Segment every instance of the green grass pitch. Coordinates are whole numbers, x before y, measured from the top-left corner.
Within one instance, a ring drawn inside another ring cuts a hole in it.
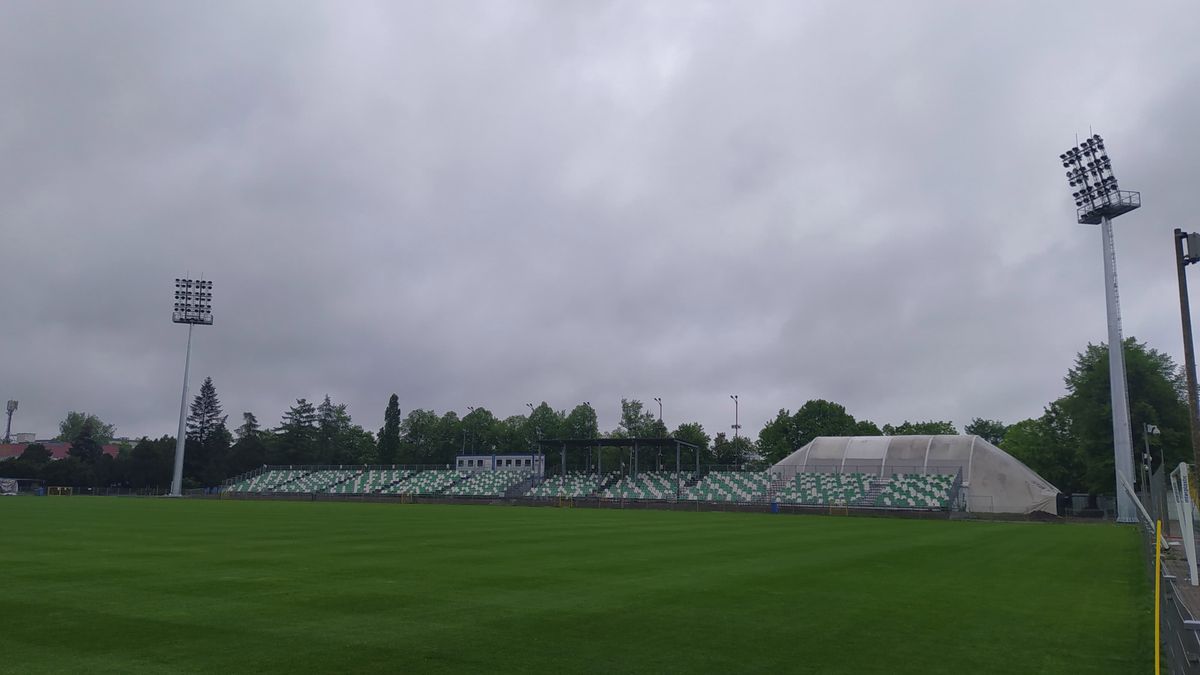
[[[468,506],[51,497],[0,499],[0,672],[429,672],[1118,673],[1148,672],[1152,657],[1152,593],[1134,528],[1111,525],[1052,525],[750,514]]]

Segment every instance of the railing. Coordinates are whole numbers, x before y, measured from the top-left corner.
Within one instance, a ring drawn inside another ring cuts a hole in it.
[[[963,503],[959,502],[962,495],[963,474],[960,468],[955,477],[948,494],[949,510],[957,511],[962,509]]]

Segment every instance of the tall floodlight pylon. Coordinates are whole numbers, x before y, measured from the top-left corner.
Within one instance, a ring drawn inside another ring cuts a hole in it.
[[[178,497],[181,493],[185,445],[185,425],[192,330],[195,325],[213,325],[212,304],[212,281],[177,278],[175,282],[175,298],[172,319],[173,323],[188,324],[188,336],[178,429],[172,481],[170,495]]]
[[[1070,186],[1076,189],[1073,193],[1077,210],[1077,221],[1081,224],[1097,224],[1101,225],[1108,331],[1108,344],[1117,505],[1117,521],[1129,523],[1136,522],[1135,505],[1122,484],[1131,482],[1133,475],[1132,442],[1124,359],[1112,219],[1140,207],[1140,193],[1120,190],[1102,139],[1099,135],[1094,135],[1060,155]]]

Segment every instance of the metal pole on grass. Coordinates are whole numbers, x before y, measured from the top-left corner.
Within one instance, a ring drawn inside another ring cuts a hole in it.
[[[1189,411],[1189,421],[1194,464],[1200,465],[1200,404],[1198,406],[1196,364],[1193,342],[1189,299],[1185,269],[1186,265],[1200,261],[1200,234],[1186,233],[1176,227],[1174,234],[1182,329],[1184,345],[1185,369]],[[1187,240],[1187,252],[1185,256],[1183,243]]]
[[[190,365],[190,348],[192,340],[192,331],[195,325],[213,325],[212,306],[212,281],[183,278],[176,278],[175,283],[175,300],[172,321],[189,325],[182,393],[172,481],[170,495],[176,497],[181,496],[182,477],[184,461],[185,443],[185,427],[187,400],[188,377]]]
[[[1118,289],[1112,219],[1140,207],[1140,192],[1120,191],[1102,137],[1094,135],[1060,155],[1070,186],[1078,189],[1072,193],[1077,209],[1077,223],[1100,225],[1102,239],[1110,376],[1110,384],[1118,522],[1129,523],[1136,522],[1137,515],[1132,497],[1122,489],[1122,479],[1132,480],[1132,446]]]

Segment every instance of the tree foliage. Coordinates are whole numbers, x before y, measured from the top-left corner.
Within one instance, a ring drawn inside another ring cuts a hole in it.
[[[50,461],[53,456],[50,450],[40,443],[34,443],[26,446],[19,457],[20,461],[28,462],[33,465],[43,465]]]
[[[952,422],[935,420],[914,422],[906,421],[898,425],[885,424],[882,429],[883,435],[891,436],[896,435],[957,435],[958,431]]]
[[[775,418],[766,424],[759,434],[757,451],[766,462],[775,463],[819,436],[879,435],[880,431],[873,422],[866,420],[858,421],[840,404],[820,399],[806,401],[794,414],[780,408]]]
[[[103,422],[98,416],[84,412],[69,411],[59,426],[60,432],[55,440],[69,442],[77,438],[84,427],[90,425],[92,438],[101,445],[109,444],[115,435],[115,426]]]
[[[1070,420],[1074,439],[1084,471],[1083,488],[1094,493],[1114,491],[1113,433],[1107,345],[1089,344],[1079,355],[1065,378],[1067,393],[1059,402],[1063,412]],[[1160,429],[1161,453],[1152,453],[1156,467],[1163,455],[1170,466],[1190,458],[1190,443],[1184,379],[1180,370],[1169,356],[1129,337],[1123,344],[1132,432],[1140,437],[1144,424],[1154,424]],[[1142,438],[1130,438],[1131,443]]]
[[[86,421],[77,433],[68,452],[69,457],[78,459],[86,464],[95,465],[103,454],[102,444],[96,440],[92,424]]]
[[[279,464],[298,464],[314,460],[317,435],[317,415],[316,408],[304,398],[300,398],[284,415],[280,427],[276,432],[273,455]]]
[[[1060,490],[1069,493],[1085,489],[1083,461],[1078,451],[1072,429],[1072,423],[1058,401],[1046,406],[1042,417],[1023,420],[1008,427],[1000,447],[1028,466]]]
[[[213,435],[224,429],[227,416],[222,414],[222,408],[211,377],[206,377],[198,394],[194,397],[186,422],[187,438],[201,444],[206,443]]]
[[[384,464],[391,464],[396,462],[400,450],[401,434],[400,430],[401,424],[401,412],[399,408],[399,402],[398,395],[394,393],[389,398],[384,414],[384,424],[378,435],[378,461]]]
[[[754,450],[754,444],[750,439],[744,436],[729,438],[722,431],[713,439],[712,462],[717,465],[734,466],[740,466],[751,460]]]
[[[644,403],[639,400],[621,399],[622,412],[618,427],[611,435],[621,438],[642,438],[663,437],[667,435],[665,427],[654,414],[644,409]]]
[[[251,412],[243,412],[243,424],[237,428],[236,434],[239,440],[250,438],[257,437],[260,432],[261,427],[255,415]]]
[[[589,403],[584,403],[576,406],[565,418],[563,434],[567,438],[578,439],[599,438],[598,418],[595,411]]]
[[[992,444],[1000,447],[1004,440],[1008,427],[1000,421],[980,418],[973,418],[970,423],[964,427],[964,433],[980,437]]]

